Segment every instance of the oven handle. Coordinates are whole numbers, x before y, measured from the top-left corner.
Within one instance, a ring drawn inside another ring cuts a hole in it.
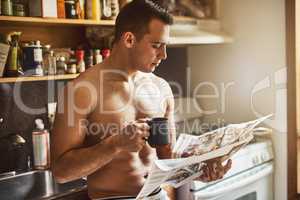
[[[245,186],[258,180],[272,173],[273,171],[273,164],[267,163],[267,167],[266,165],[265,168],[252,175],[250,175],[248,177],[241,180],[238,180],[233,183],[229,185],[229,184],[219,189],[212,191],[205,192],[199,191],[194,193],[197,198],[201,199],[217,197],[217,196],[224,195],[224,193],[232,191]],[[249,173],[251,174],[251,172],[247,172]],[[215,186],[210,186],[213,187]]]

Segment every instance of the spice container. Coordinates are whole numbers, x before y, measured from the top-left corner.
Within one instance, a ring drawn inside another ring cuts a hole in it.
[[[13,15],[13,5],[11,0],[1,0],[1,14],[4,15],[10,16]]]
[[[75,1],[73,0],[67,0],[69,1],[65,1],[65,10],[66,18],[73,19],[77,19],[78,17],[78,16],[76,12],[76,8]]]

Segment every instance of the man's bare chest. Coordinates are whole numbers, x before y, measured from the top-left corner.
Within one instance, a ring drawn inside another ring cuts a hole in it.
[[[165,116],[167,104],[163,94],[159,90],[159,88],[152,85],[147,85],[134,87],[130,88],[130,85],[124,84],[118,84],[114,85],[110,85],[106,87],[99,91],[98,96],[98,102],[96,108],[90,114],[88,118],[90,125],[89,127],[93,126],[97,133],[103,134],[103,132],[107,133],[111,133],[111,130],[116,130],[121,129],[124,124],[131,122],[138,119],[145,118],[160,117]]]
[[[163,116],[166,111],[166,101],[165,97],[158,87],[154,84],[133,85],[121,83],[122,84],[118,84],[110,85],[103,89],[99,94],[99,98],[97,106],[95,110],[97,115],[102,117],[105,116],[113,120],[113,119],[129,121],[140,118],[146,117]]]

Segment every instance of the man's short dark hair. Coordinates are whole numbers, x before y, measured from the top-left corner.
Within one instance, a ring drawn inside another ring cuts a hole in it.
[[[128,32],[132,32],[137,38],[139,40],[149,31],[148,28],[149,24],[152,19],[157,19],[168,25],[173,25],[173,20],[172,16],[168,12],[168,11],[157,4],[150,0],[133,0],[133,1],[125,5],[121,10],[116,20],[115,31],[115,37],[114,41],[117,42],[119,41],[123,33]]]

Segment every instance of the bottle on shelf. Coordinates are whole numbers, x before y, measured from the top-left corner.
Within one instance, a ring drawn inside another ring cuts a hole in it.
[[[101,12],[102,10],[101,14],[102,14],[101,18],[105,20],[109,20],[112,19],[112,13],[111,4],[111,0],[101,0]]]
[[[103,60],[103,58],[100,52],[100,49],[95,49],[94,58],[95,59],[94,64],[98,64],[102,62]]]
[[[111,17],[112,19],[116,19],[117,16],[119,12],[119,1],[117,0],[111,0]]]
[[[71,19],[78,19],[78,16],[76,10],[76,5],[74,0],[66,0],[65,3],[65,10],[66,18]]]
[[[57,70],[56,65],[56,57],[54,55],[54,51],[50,51],[50,56],[48,58],[48,64],[49,62],[48,71],[48,75],[55,75]]]
[[[34,159],[34,168],[37,169],[48,169],[50,166],[50,139],[48,130],[44,129],[44,124],[42,119],[36,119],[35,122],[36,129],[32,132],[33,153]]]
[[[103,60],[110,56],[110,49],[102,49],[101,52],[103,59]]]
[[[100,0],[87,0],[86,3],[86,18],[89,19],[96,20],[100,20],[101,18],[101,11]]]
[[[65,9],[65,4],[64,0],[57,0],[57,14],[58,18],[66,18]]]
[[[21,50],[19,46],[19,41],[21,33],[22,32],[13,32],[9,34],[8,35],[8,40],[10,45],[10,49],[9,52],[5,69],[5,76],[10,77],[16,77],[22,75],[23,75],[22,69],[21,66],[21,61],[20,54]]]
[[[93,51],[94,50],[90,50],[86,51],[87,53],[85,55],[85,61],[86,67],[87,69],[93,66],[94,64],[93,54],[94,56]]]
[[[82,50],[78,50],[76,51],[77,65],[77,71],[80,73],[84,72],[85,70],[84,53],[84,51]]]
[[[76,11],[79,19],[85,19],[85,0],[76,0]]]
[[[50,58],[49,60],[50,54],[51,45],[43,45],[43,50],[42,48],[43,54],[43,67],[42,67],[44,71],[44,74],[47,75],[48,73],[48,72],[49,68],[48,70],[50,63],[49,65]]]

